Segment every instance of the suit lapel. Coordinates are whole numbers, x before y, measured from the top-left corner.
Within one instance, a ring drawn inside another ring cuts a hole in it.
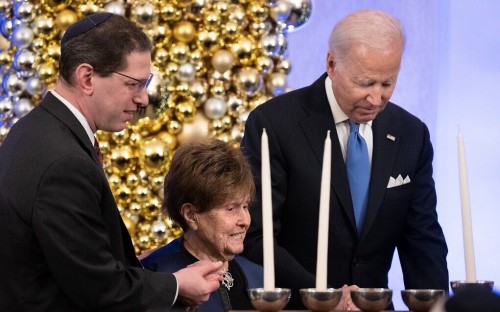
[[[54,96],[50,93],[49,91],[40,104],[41,106],[53,115],[59,120],[66,125],[75,136],[79,142],[79,143],[84,149],[93,159],[100,167],[102,167],[88,136],[83,127],[76,117],[72,114],[70,110]]]
[[[384,197],[391,172],[397,155],[397,151],[399,146],[400,134],[398,125],[399,121],[390,114],[388,107],[384,111],[379,114],[372,124],[373,128],[373,151],[371,177],[369,191],[369,196],[367,210],[361,240],[368,233],[377,215]],[[388,106],[392,104],[388,102]]]
[[[350,220],[351,225],[355,230],[355,221],[346,169],[331,109],[325,91],[325,85],[326,73],[312,85],[312,103],[307,103],[304,108],[308,113],[308,117],[304,119],[301,123],[304,133],[316,155],[317,160],[321,167],[323,162],[324,145],[328,129],[330,132],[330,136],[332,143],[331,185],[332,191],[330,196],[336,196],[339,201],[334,201],[330,200],[330,203],[340,202],[341,207]],[[313,178],[321,182],[321,173]]]

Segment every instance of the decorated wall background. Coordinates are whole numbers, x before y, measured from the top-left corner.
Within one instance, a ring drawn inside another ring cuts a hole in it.
[[[343,0],[211,1],[207,0],[121,1],[32,0],[24,1],[0,0],[0,82],[0,143],[12,124],[35,105],[43,92],[55,79],[58,40],[66,26],[80,16],[98,10],[107,10],[126,15],[144,28],[156,42],[154,62],[162,66],[155,69],[155,80],[149,90],[151,101],[150,109],[129,128],[111,136],[100,134],[106,153],[109,178],[121,207],[123,215],[139,251],[179,234],[165,219],[158,219],[159,190],[171,156],[176,146],[192,136],[216,135],[235,144],[242,138],[242,126],[249,111],[267,98],[309,84],[324,72],[328,35],[333,24],[354,10],[369,8],[381,9],[398,17],[405,27],[408,41],[396,90],[392,99],[425,121],[430,129],[435,152],[435,178],[438,195],[438,213],[449,247],[448,265],[451,279],[465,279],[465,269],[463,253],[456,139],[458,127],[462,129],[465,142],[469,179],[477,277],[495,281],[495,291],[500,290],[500,235],[498,229],[499,218],[497,193],[500,188],[500,148],[497,123],[500,116],[497,91],[500,84],[500,21],[498,17],[500,2],[493,0]],[[389,286],[396,291],[405,288],[396,256],[389,277]],[[396,295],[392,297],[397,311],[406,309],[400,297]],[[22,3],[26,9],[30,4],[37,10],[35,15],[15,7]],[[12,17],[20,13],[23,17],[12,25]],[[29,24],[30,31],[21,31],[23,24]],[[229,7],[237,9],[229,19]],[[181,18],[190,22],[193,27],[180,22]],[[218,29],[218,36],[213,37],[214,29]],[[219,100],[222,93],[225,105]]]
[[[149,36],[154,44],[152,59],[154,77],[148,89],[150,104],[123,131],[116,133],[96,133],[104,156],[104,167],[124,221],[133,239],[137,254],[166,243],[180,234],[180,229],[161,213],[163,179],[169,167],[170,160],[177,146],[194,137],[213,136],[237,146],[243,135],[244,123],[251,110],[268,99],[286,91],[291,64],[287,56],[287,34],[296,31],[308,21],[311,13],[311,1],[264,0],[213,0],[133,0],[129,1],[45,0],[24,0],[12,1],[0,0],[0,28],[2,49],[0,53],[0,78],[2,85],[0,92],[0,144],[13,124],[37,105],[44,93],[53,87],[56,81],[60,51],[59,41],[68,25],[89,14],[106,11],[125,16],[142,28]]]

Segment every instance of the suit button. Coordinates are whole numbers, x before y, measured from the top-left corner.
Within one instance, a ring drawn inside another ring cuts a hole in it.
[[[357,267],[359,264],[359,263],[358,259],[353,259],[352,261],[352,265],[353,267]]]

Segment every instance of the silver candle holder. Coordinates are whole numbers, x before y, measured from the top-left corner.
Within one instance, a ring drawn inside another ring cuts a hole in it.
[[[342,297],[342,289],[338,289],[330,288],[323,290],[318,290],[315,288],[305,288],[300,290],[301,299],[306,308],[314,312],[327,312],[333,310],[339,303]]]
[[[451,281],[450,284],[452,290],[454,294],[464,291],[481,291],[492,292],[494,284],[494,281],[479,280],[474,282],[466,281]]]
[[[277,288],[269,290],[262,288],[253,288],[247,290],[252,304],[255,309],[262,312],[276,312],[282,310],[288,303],[290,299],[291,294],[291,290],[286,288]]]

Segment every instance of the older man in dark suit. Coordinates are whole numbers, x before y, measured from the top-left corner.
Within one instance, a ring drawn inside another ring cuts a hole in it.
[[[367,10],[353,13],[337,24],[331,34],[326,62],[327,72],[310,86],[275,97],[252,111],[248,118],[241,147],[251,163],[259,190],[261,166],[261,137],[264,127],[268,133],[271,165],[276,273],[276,287],[293,288],[292,299],[288,308],[301,308],[299,289],[315,286],[320,189],[323,152],[327,132],[331,131],[332,151],[328,271],[327,281],[330,287],[338,288],[347,285],[363,287],[388,287],[388,275],[394,252],[397,247],[402,266],[406,288],[433,288],[448,289],[447,246],[436,214],[436,195],[432,172],[433,151],[428,129],[424,123],[400,107],[389,102],[397,81],[405,40],[401,25],[395,18],[383,12]],[[262,231],[261,202],[257,201],[251,212],[253,221],[247,236],[244,254],[252,260],[262,263]],[[354,308],[346,291],[339,308],[346,309]],[[359,152],[350,152],[357,146]]]
[[[199,262],[192,267],[171,274],[151,272],[142,268],[135,254],[130,237],[122,221],[96,151],[94,134],[97,130],[122,131],[138,107],[148,105],[147,85],[151,79],[150,71],[152,46],[147,36],[130,21],[121,16],[105,13],[98,13],[87,17],[68,28],[62,40],[59,77],[55,90],[49,92],[38,106],[14,125],[0,148],[0,295],[0,311],[168,311],[177,299],[189,306],[195,306],[208,299],[210,293],[220,286],[222,262]]]

